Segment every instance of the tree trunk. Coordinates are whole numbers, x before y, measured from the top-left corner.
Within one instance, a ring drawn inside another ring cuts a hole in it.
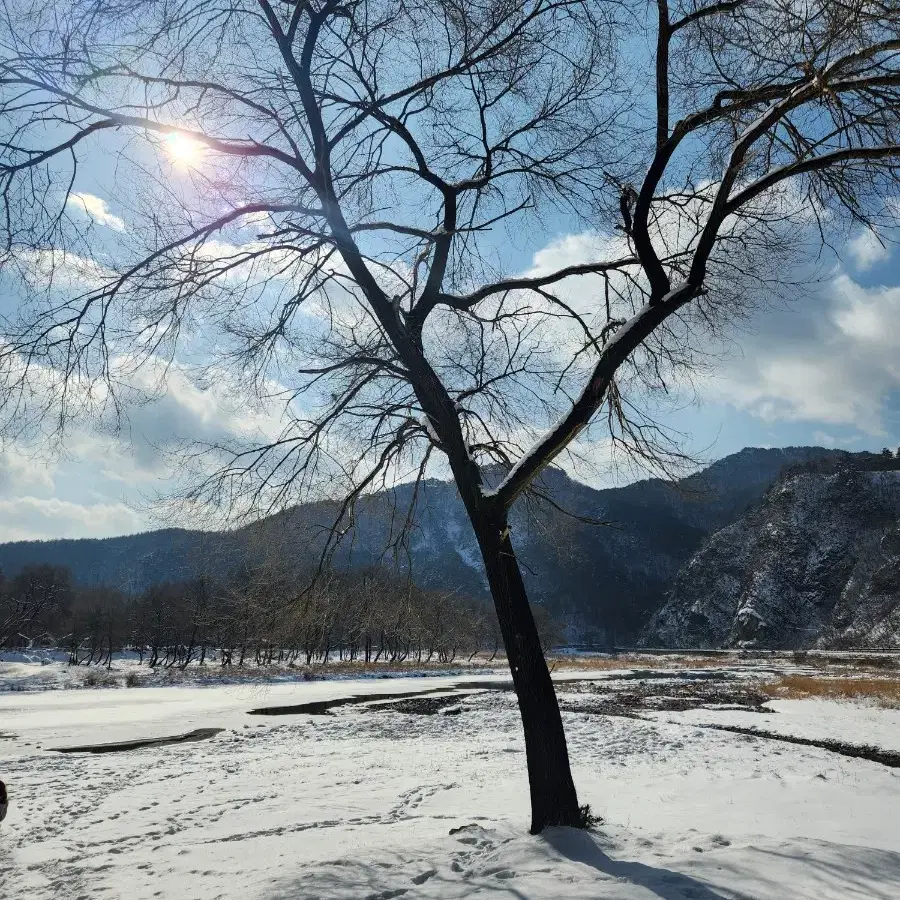
[[[543,653],[520,570],[505,522],[479,521],[474,523],[514,683],[524,730],[532,810],[531,833],[536,834],[551,825],[582,827],[583,821],[570,768],[566,740],[556,695]]]

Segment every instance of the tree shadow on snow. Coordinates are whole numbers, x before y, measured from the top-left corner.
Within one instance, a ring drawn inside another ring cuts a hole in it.
[[[265,895],[265,900],[399,900],[416,900],[424,889],[428,890],[428,896],[446,897],[450,900],[465,900],[470,897],[485,896],[486,878],[463,878],[439,874],[436,868],[438,861],[432,863],[424,860],[417,866],[410,864],[381,862],[373,864],[360,861],[331,862],[319,865],[300,876],[282,881],[269,893]],[[520,892],[508,882],[490,884],[492,898],[507,897],[511,900],[534,900],[534,894]]]
[[[900,852],[814,840],[801,841],[788,849],[768,847],[743,847],[736,857],[725,851],[696,857],[691,866],[702,874],[708,868],[711,880],[723,886],[710,885],[691,876],[637,862],[614,860],[607,855],[589,833],[559,828],[546,830],[542,837],[561,857],[590,866],[611,877],[620,878],[645,889],[662,900],[729,900],[791,897],[791,885],[802,885],[803,898],[840,898],[844,900],[897,900],[900,896]]]
[[[429,897],[445,897],[449,900],[466,900],[471,897],[484,897],[488,888],[490,898],[514,900],[536,900],[532,892],[522,892],[510,883],[484,877],[462,877],[448,873],[438,873],[439,861],[422,860],[418,865],[382,862],[373,864],[356,861],[333,862],[320,865],[301,876],[283,881],[265,896],[265,900],[400,900],[417,900],[426,889]]]
[[[737,896],[733,891],[723,895],[691,876],[643,863],[616,860],[607,855],[589,832],[568,828],[548,828],[540,836],[563,858],[586,865],[611,878],[622,879],[646,890],[662,900],[733,900]]]
[[[730,891],[724,894],[687,875],[641,863],[614,860],[603,851],[589,833],[563,828],[550,828],[537,840],[545,844],[525,853],[526,865],[516,872],[516,863],[524,860],[519,853],[486,858],[470,869],[448,867],[453,852],[442,858],[413,858],[387,854],[377,862],[358,860],[339,860],[319,864],[274,885],[265,900],[405,900],[414,900],[423,896],[462,900],[479,897],[501,900],[558,900],[567,896],[566,889],[556,878],[566,877],[577,896],[603,898],[645,898],[649,900],[738,900],[742,895]],[[577,863],[594,869],[599,876],[586,873],[580,877],[568,863]]]

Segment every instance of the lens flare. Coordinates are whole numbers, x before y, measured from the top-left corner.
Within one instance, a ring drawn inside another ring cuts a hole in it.
[[[198,163],[204,147],[202,143],[187,135],[175,132],[166,137],[166,149],[173,162],[180,166],[192,166]]]

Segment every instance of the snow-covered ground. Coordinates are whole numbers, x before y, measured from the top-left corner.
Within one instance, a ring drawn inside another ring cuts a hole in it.
[[[900,711],[820,701],[776,701],[770,714],[705,709],[647,714],[642,719],[568,711],[565,720],[580,797],[606,820],[593,834],[552,828],[540,837],[529,836],[524,751],[514,697],[502,691],[466,694],[459,702],[460,715],[414,714],[359,705],[336,708],[329,716],[250,717],[247,710],[355,695],[437,689],[475,680],[475,676],[234,686],[0,692],[0,776],[9,787],[12,805],[0,832],[0,899],[228,900],[390,900],[397,897],[451,900],[895,900],[900,897],[900,770],[826,751],[707,729],[707,723],[750,724],[773,732],[827,737],[900,749]],[[51,748],[172,735],[204,727],[225,729],[211,740],[100,755],[54,753]],[[562,699],[574,707],[582,697],[561,684]],[[505,676],[476,676],[487,688]]]

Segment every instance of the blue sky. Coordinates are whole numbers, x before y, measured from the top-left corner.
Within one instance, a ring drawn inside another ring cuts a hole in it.
[[[900,359],[895,352],[900,336],[900,255],[860,231],[851,238],[809,297],[758,314],[733,335],[733,345],[696,381],[696,394],[667,413],[666,423],[687,436],[686,448],[709,461],[748,446],[820,445],[873,450],[900,444]],[[0,540],[46,539],[60,537],[103,537],[157,526],[145,500],[165,485],[169,474],[162,450],[170,438],[211,439],[249,426],[266,428],[265,415],[231,403],[226,391],[200,390],[186,378],[174,376],[163,399],[131,410],[127,431],[117,436],[90,426],[72,428],[63,454],[48,456],[25,444],[10,444],[0,454]],[[128,226],[113,199],[102,205],[89,199],[90,213],[102,227],[117,229]],[[567,236],[560,231],[546,237],[544,252],[552,252]],[[597,484],[613,482],[614,477],[594,476]],[[4,304],[13,305],[16,300],[7,294]],[[525,264],[528,251],[518,250]],[[597,459],[602,474],[605,460]]]
[[[710,461],[749,446],[817,445],[875,450],[900,444],[900,260],[892,245],[882,246],[870,233],[858,228],[835,256],[825,259],[822,279],[794,302],[761,311],[735,331],[717,359],[696,380],[694,393],[678,395],[665,414],[665,424],[684,435],[687,452]],[[157,526],[145,500],[166,487],[170,473],[163,451],[170,440],[214,440],[239,431],[278,429],[265,412],[244,407],[221,385],[204,390],[175,371],[161,401],[131,408],[124,433],[114,434],[88,423],[74,423],[61,452],[51,456],[20,440],[0,448],[0,541],[68,537],[103,537]],[[82,199],[71,206],[71,214],[93,224],[92,249],[98,253],[137,226],[135,212],[141,201],[139,183],[129,184],[127,171],[114,178],[114,145],[84,161],[75,186]],[[565,255],[572,244],[597,242],[590,222],[550,215],[541,230],[498,231],[495,248],[510,270],[528,270],[539,253],[543,264]],[[611,483],[601,441],[596,448],[594,484]],[[13,310],[20,298],[0,283],[0,312]],[[171,161],[164,168],[174,184],[190,175]],[[121,146],[126,138],[111,134],[110,140]]]

